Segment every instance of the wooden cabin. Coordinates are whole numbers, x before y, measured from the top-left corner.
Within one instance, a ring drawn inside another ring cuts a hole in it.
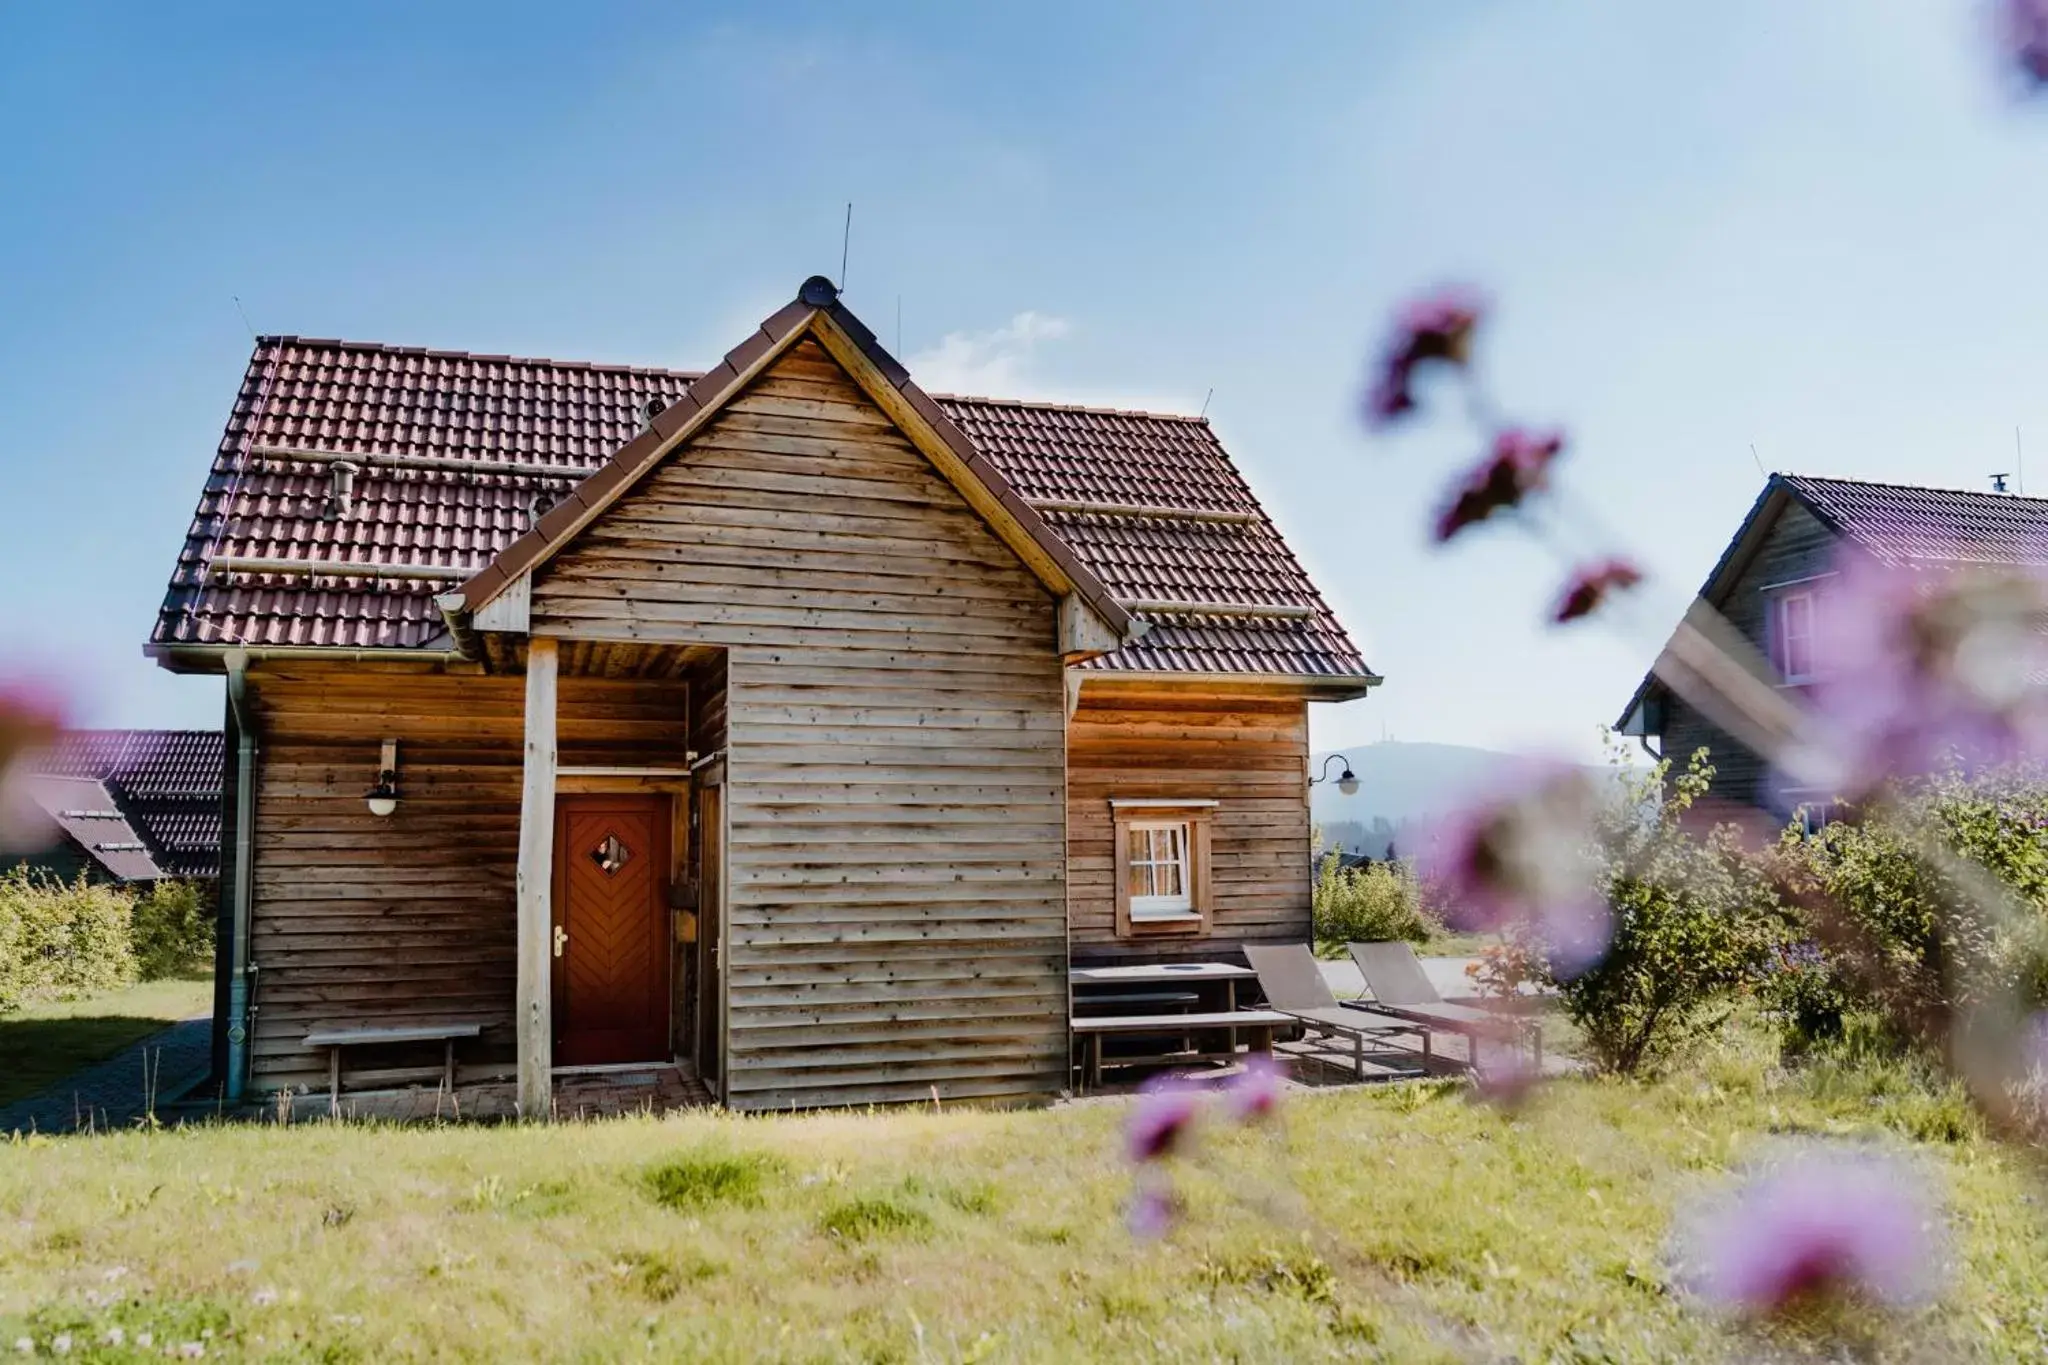
[[[522,1107],[544,1113],[552,1075],[565,1068],[677,1061],[742,1110],[951,1098],[1030,1100],[1066,1085],[1070,963],[1130,957],[1229,957],[1246,941],[1303,941],[1309,933],[1307,703],[1357,698],[1377,682],[1201,419],[924,393],[819,277],[706,374],[267,337],[258,341],[148,649],[166,668],[227,675],[226,1080],[231,1093],[325,1083],[327,1059],[305,1039],[323,1030],[476,1024],[458,1059],[463,1077],[518,1074]]]

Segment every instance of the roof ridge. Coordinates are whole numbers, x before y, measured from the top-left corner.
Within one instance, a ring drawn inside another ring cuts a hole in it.
[[[595,371],[677,379],[688,383],[703,377],[705,370],[636,365],[620,362],[529,356],[404,345],[378,341],[312,337],[295,334],[264,334],[257,337],[258,348],[290,345],[423,358]],[[1208,427],[1207,416],[1152,410],[992,395],[933,392],[928,395],[937,400],[1077,413],[1145,418]]]
[[[1935,493],[1950,496],[1965,496],[2009,502],[2014,501],[2048,503],[2048,497],[1975,489],[1818,475],[1785,473],[1781,472],[1778,477],[1794,483],[1832,484],[1900,491]]]
[[[619,362],[511,355],[403,345],[374,341],[309,337],[293,334],[266,334],[256,337],[258,348],[292,345],[425,358],[596,371],[667,378],[690,382],[702,377],[704,371],[627,364]]]
[[[929,395],[937,401],[969,403],[1104,415],[1139,417],[1209,427],[1205,414],[1193,416],[1182,413],[1170,413],[1153,410],[982,395],[933,392]]]

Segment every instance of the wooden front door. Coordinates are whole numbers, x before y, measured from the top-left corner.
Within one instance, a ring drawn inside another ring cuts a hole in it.
[[[661,1061],[669,1058],[670,953],[668,916],[669,797],[634,795],[558,795],[554,855],[553,922],[554,1063],[565,1066]]]

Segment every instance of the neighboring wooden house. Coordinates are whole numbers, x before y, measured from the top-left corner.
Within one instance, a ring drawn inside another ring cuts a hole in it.
[[[1231,956],[1244,941],[1305,941],[1309,928],[1306,704],[1361,696],[1376,681],[1201,419],[926,394],[817,278],[706,375],[274,337],[259,339],[148,650],[168,669],[228,675],[231,798],[250,840],[231,866],[230,1090],[320,1082],[326,1063],[304,1040],[315,1029],[471,1020],[483,1034],[461,1057],[466,1077],[516,1069],[526,1112],[544,1112],[553,1067],[680,1060],[738,1109],[1051,1094],[1066,1082],[1070,961],[1136,955]]]
[[[1826,609],[1828,588],[1842,553],[1861,553],[1888,563],[1942,567],[1976,562],[2048,564],[2048,501],[1999,492],[1979,492],[1773,474],[1703,585],[1698,597],[1719,612],[1756,650],[1753,666],[1777,685],[1803,694],[1828,666],[1816,650],[1816,624]],[[1785,816],[1804,807],[1811,822],[1824,823],[1831,813],[1833,792],[1779,785],[1764,762],[1669,689],[1653,672],[1642,681],[1616,724],[1622,734],[1660,740],[1662,752],[1682,764],[1697,748],[1708,747],[1716,772],[1711,792],[1723,800]]]
[[[69,879],[82,875],[91,880],[141,885],[169,878],[209,882],[219,873],[223,758],[220,731],[85,730],[64,732],[53,747],[36,758],[21,787],[49,820],[57,839],[51,847],[23,859],[29,866]]]

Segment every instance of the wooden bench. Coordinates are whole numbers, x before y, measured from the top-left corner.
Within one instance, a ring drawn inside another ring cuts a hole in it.
[[[1205,1057],[1235,1055],[1238,1029],[1251,1030],[1250,1045],[1253,1051],[1271,1052],[1274,1030],[1291,1026],[1298,1021],[1278,1011],[1256,1009],[1201,1013],[1075,1017],[1069,1022],[1073,1035],[1087,1039],[1088,1051],[1082,1086],[1099,1085],[1103,1063],[1103,1039],[1110,1035],[1186,1035],[1201,1031],[1227,1031],[1229,1039],[1227,1053],[1193,1053],[1187,1048],[1175,1056]],[[1119,1059],[1132,1063],[1167,1059],[1162,1057]]]
[[[1173,1007],[1184,1008],[1200,1004],[1200,996],[1197,992],[1159,991],[1135,991],[1098,994],[1075,994],[1073,1000],[1074,1008],[1078,1011],[1085,1007],[1120,1005],[1143,1005],[1156,1012]]]
[[[437,1041],[444,1043],[443,1083],[452,1094],[455,1084],[455,1045],[458,1040],[479,1037],[482,1026],[479,1022],[316,1031],[305,1036],[304,1045],[329,1050],[330,1106],[337,1106],[342,1082],[342,1052],[346,1047]]]

